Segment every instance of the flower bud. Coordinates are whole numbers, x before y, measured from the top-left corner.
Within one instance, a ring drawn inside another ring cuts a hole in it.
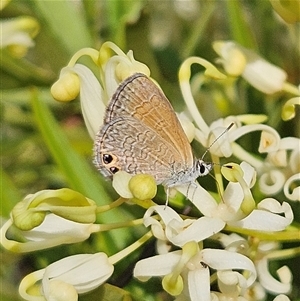
[[[74,99],[79,95],[80,89],[80,81],[78,77],[75,73],[66,71],[66,69],[63,69],[61,73],[60,78],[52,85],[51,89],[51,93],[54,98],[58,101],[66,102],[70,101]]]
[[[132,177],[129,182],[129,188],[135,198],[139,200],[148,200],[154,198],[157,192],[157,186],[154,177],[150,175],[144,174],[140,174]]]

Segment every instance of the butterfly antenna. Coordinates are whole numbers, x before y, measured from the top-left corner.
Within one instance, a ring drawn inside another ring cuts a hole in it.
[[[221,134],[217,137],[216,138],[208,147],[205,151],[201,158],[202,161],[205,156],[209,151],[214,144],[226,133],[231,129],[234,124],[234,122],[232,122]]]

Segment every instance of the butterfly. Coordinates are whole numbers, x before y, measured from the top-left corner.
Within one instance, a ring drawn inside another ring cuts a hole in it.
[[[111,177],[119,171],[125,171],[130,174],[149,174],[153,176],[157,184],[161,184],[168,189],[180,185],[193,183],[197,177],[206,175],[211,171],[213,164],[194,157],[189,141],[169,101],[159,87],[146,75],[136,72],[121,83],[112,97],[106,110],[103,125],[96,136],[94,144],[94,162],[98,170],[106,177]]]

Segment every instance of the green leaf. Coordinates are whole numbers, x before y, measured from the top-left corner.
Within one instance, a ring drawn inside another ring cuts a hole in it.
[[[90,294],[84,295],[79,297],[79,301],[102,300],[100,301],[132,301],[132,299],[129,292],[126,291],[120,288],[106,283],[101,286],[94,291]]]
[[[231,32],[231,39],[245,47],[248,48],[256,49],[257,47],[254,37],[253,33],[250,26],[247,22],[247,18],[245,17],[246,11],[242,11],[246,8],[243,6],[241,1],[237,0],[232,0],[228,1],[224,1],[225,6],[226,4],[228,15],[228,20]]]
[[[74,3],[74,1],[49,1],[31,0],[32,6],[43,25],[44,25],[69,54],[71,55],[80,49],[86,47],[91,47],[94,43],[87,23],[81,9],[77,7],[79,3]]]
[[[22,200],[22,197],[17,189],[12,182],[9,177],[1,167],[0,169],[0,180],[1,178],[0,184],[1,198],[0,215],[3,216],[9,216],[9,213],[16,203]]]

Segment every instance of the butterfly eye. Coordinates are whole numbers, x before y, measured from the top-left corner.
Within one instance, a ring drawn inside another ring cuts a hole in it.
[[[112,155],[108,154],[103,154],[103,156],[102,156],[104,164],[108,164],[112,162],[113,160],[113,159]]]
[[[206,168],[202,163],[200,166],[200,174],[201,174],[205,173],[206,169]]]

